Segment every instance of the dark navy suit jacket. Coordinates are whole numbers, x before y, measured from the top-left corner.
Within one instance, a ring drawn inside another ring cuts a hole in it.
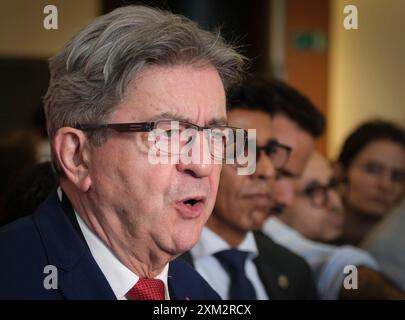
[[[55,190],[33,215],[18,220],[0,229],[0,299],[116,299],[111,287],[92,256],[90,251],[81,235],[75,228],[66,211],[62,206]],[[178,257],[169,264],[168,280],[170,299],[221,299],[218,295],[205,281],[202,277],[185,262]],[[44,272],[47,265],[54,265],[57,269],[57,289],[46,289],[44,285],[45,278],[50,275],[49,271]]]

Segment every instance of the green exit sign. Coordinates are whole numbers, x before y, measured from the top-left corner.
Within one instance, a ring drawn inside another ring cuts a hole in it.
[[[327,45],[327,40],[325,32],[315,31],[305,31],[303,32],[299,32],[293,35],[293,47],[300,51],[306,51],[325,52]]]

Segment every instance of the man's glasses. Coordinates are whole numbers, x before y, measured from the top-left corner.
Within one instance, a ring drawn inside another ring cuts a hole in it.
[[[314,181],[308,184],[302,192],[303,195],[309,197],[313,206],[317,208],[323,208],[328,204],[329,200],[329,190],[336,190],[340,182],[337,178],[333,177],[330,180],[328,184],[324,185],[319,184],[318,182]]]
[[[263,152],[269,157],[273,164],[276,169],[280,169],[284,167],[288,160],[289,159],[292,148],[288,146],[281,144],[276,140],[272,139],[264,146],[256,146],[256,162],[258,162],[261,156],[262,152]]]
[[[243,129],[221,125],[212,125],[204,127],[183,121],[165,120],[151,122],[129,123],[99,124],[81,124],[74,127],[84,131],[108,129],[114,130],[118,132],[149,132],[146,142],[149,148],[154,148],[161,153],[169,155],[177,155],[188,154],[198,135],[197,132],[203,132],[205,137],[208,142],[208,147],[211,157],[219,161],[230,160],[230,158],[243,154],[247,148],[247,131]]]

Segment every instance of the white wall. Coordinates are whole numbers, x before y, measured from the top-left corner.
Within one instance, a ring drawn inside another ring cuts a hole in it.
[[[371,118],[379,117],[405,124],[405,0],[331,0],[331,32],[329,98],[328,122],[329,126],[327,143],[329,156],[334,158],[347,134],[362,122]],[[343,7],[349,4],[356,5],[358,9],[359,29],[350,31],[343,28]]]

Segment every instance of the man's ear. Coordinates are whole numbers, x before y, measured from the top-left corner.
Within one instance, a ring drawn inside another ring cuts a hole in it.
[[[80,130],[69,127],[63,127],[58,130],[53,141],[53,149],[60,166],[64,172],[68,180],[69,180],[80,190],[84,192],[89,191],[91,184],[91,179],[89,173],[89,156],[90,158],[89,142],[84,133]]]

